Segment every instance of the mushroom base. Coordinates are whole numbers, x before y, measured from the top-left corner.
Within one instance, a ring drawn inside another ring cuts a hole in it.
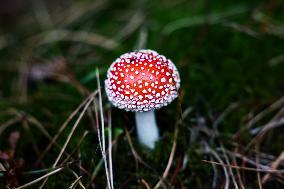
[[[159,138],[159,134],[155,117],[155,115],[154,111],[148,111],[146,112],[137,112],[135,113],[135,117],[137,128],[137,133],[140,143],[151,149],[152,149],[155,147],[155,143],[158,139]]]

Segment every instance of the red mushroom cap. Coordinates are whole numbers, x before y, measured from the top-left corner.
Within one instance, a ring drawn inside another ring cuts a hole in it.
[[[176,67],[170,60],[152,50],[141,50],[133,52],[125,53],[113,62],[108,71],[106,80],[105,81],[105,88],[109,101],[111,101],[113,105],[121,109],[124,109],[128,111],[148,111],[166,106],[178,96],[178,90],[180,86],[180,77]]]

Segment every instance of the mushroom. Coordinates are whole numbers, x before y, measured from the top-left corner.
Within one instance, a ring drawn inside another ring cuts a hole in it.
[[[178,95],[178,90],[180,86],[180,77],[176,67],[172,62],[172,61],[152,50],[141,50],[137,51],[131,52],[122,55],[113,62],[107,72],[107,78],[105,81],[105,90],[109,100],[115,107],[135,112],[135,116],[138,138],[140,142],[152,150],[159,137],[159,133],[156,122],[154,110],[167,105],[173,101]]]

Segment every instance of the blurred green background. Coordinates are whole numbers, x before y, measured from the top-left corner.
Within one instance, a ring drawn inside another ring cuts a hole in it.
[[[102,89],[102,99],[106,125],[108,124],[108,111],[112,111],[111,117],[113,129],[113,164],[115,188],[154,188],[161,178],[167,166],[171,167],[159,188],[264,188],[271,189],[284,187],[283,170],[267,174],[269,169],[281,170],[284,166],[283,124],[284,118],[284,2],[280,0],[270,0],[266,1],[252,0],[227,1],[193,0],[130,1],[100,0],[95,1],[85,0],[78,1],[70,0],[55,1],[33,0],[0,1],[0,188],[5,186],[16,187],[29,182],[47,173],[58,155],[73,126],[79,113],[76,116],[58,138],[57,145],[52,145],[47,154],[41,155],[50,143],[50,139],[57,134],[62,124],[87,96],[98,88],[96,78],[96,68],[98,68],[102,87],[109,64],[123,53],[134,50],[141,44],[164,55],[175,63],[181,75],[181,87],[179,99],[167,107],[156,112],[161,138],[153,152],[139,145],[136,138],[133,113],[111,108]],[[105,188],[106,178],[98,144],[95,115],[84,116],[70,141],[60,162],[64,169],[49,178],[43,187],[48,188],[68,187],[81,175],[77,188]],[[169,158],[175,142],[177,145],[171,162]],[[43,185],[41,181],[31,186],[36,188]],[[133,150],[142,158],[141,162]],[[176,139],[173,133],[179,131]],[[128,132],[133,143],[129,141]]]

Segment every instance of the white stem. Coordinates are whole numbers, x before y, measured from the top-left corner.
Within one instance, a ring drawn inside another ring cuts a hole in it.
[[[155,115],[154,111],[148,111],[146,112],[137,112],[135,113],[135,117],[136,121],[138,138],[140,142],[149,148],[152,149],[155,147],[155,143],[158,139],[159,138],[159,134],[156,122]]]

